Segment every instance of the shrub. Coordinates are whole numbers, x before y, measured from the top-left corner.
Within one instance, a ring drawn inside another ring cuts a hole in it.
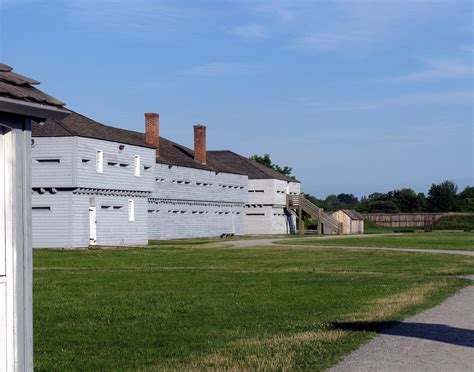
[[[448,215],[444,216],[437,220],[433,224],[433,230],[459,230],[470,231],[474,230],[474,214],[454,214],[452,215]]]
[[[414,233],[415,231],[414,229],[406,228],[394,228],[393,232],[396,233]]]

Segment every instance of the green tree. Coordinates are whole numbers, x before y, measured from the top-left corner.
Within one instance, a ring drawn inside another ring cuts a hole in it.
[[[262,156],[257,155],[253,155],[249,158],[269,168],[271,168],[278,172],[288,176],[290,176],[292,171],[292,168],[287,166],[281,166],[272,162],[272,161],[269,154],[265,154]]]
[[[325,202],[328,211],[334,211],[340,209],[340,204],[337,195],[331,194],[326,197]]]
[[[433,184],[430,189],[428,193],[427,202],[428,210],[432,212],[445,212],[454,211],[458,210],[458,204],[457,187],[455,183],[451,181],[445,181],[440,184]]]
[[[337,198],[339,202],[340,207],[342,208],[351,209],[357,206],[359,202],[358,198],[351,194],[342,193],[337,195]]]
[[[474,187],[470,186],[466,186],[466,187],[459,195],[459,205],[461,210],[467,212],[474,212]]]
[[[393,201],[389,200],[377,200],[369,202],[368,207],[368,213],[396,213],[400,212],[400,210],[396,204]]]
[[[401,212],[410,213],[418,212],[422,211],[422,202],[417,194],[412,189],[408,188],[404,188],[404,189],[393,191],[393,201],[397,205]]]

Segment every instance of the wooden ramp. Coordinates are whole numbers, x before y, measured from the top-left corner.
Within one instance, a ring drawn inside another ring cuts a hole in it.
[[[303,193],[297,195],[287,195],[287,210],[292,211],[297,216],[299,223],[299,233],[303,235],[304,231],[303,212],[307,213],[313,219],[318,220],[318,234],[342,234],[342,224],[332,216],[326,213],[323,209],[318,207],[307,199],[305,198]]]

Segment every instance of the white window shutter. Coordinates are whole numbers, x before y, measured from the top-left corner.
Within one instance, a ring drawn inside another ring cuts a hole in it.
[[[97,173],[103,173],[103,151],[101,150],[97,150],[96,155],[96,169]]]
[[[135,176],[139,177],[140,175],[140,170],[141,166],[140,157],[139,155],[135,155],[134,160],[134,162]]]
[[[128,202],[128,207],[129,221],[131,222],[135,221],[134,205],[134,201],[133,199],[129,199]]]

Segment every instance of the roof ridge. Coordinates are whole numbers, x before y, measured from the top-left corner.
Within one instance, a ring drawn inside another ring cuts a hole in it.
[[[65,130],[67,132],[74,136],[77,136],[77,134],[73,131],[68,128],[64,125],[63,124],[63,123],[57,120],[53,119],[50,119],[54,122],[59,126]]]

